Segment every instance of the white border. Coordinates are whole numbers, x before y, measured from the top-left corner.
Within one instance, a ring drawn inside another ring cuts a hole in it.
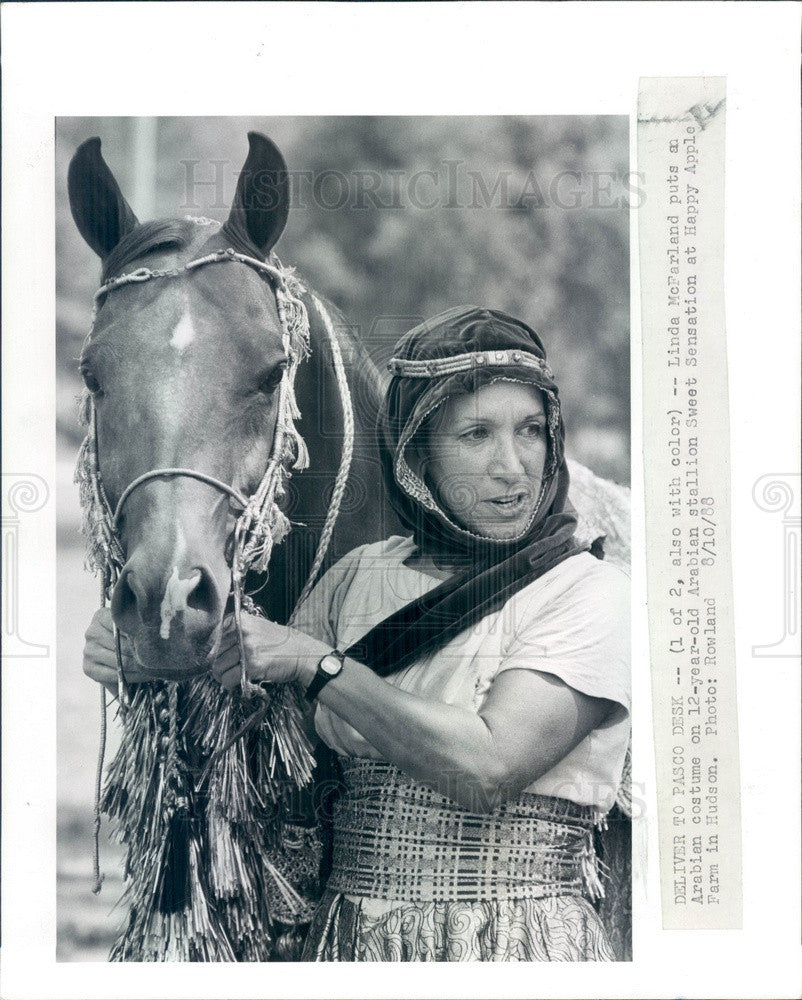
[[[371,966],[116,966],[55,963],[55,661],[3,661],[3,998],[19,997],[512,996],[572,997],[795,996],[799,993],[798,661],[752,659],[752,645],[771,640],[779,627],[781,572],[778,524],[752,503],[752,485],[760,474],[798,469],[799,175],[797,44],[799,5],[763,3],[431,4],[27,4],[5,3],[3,7],[3,148],[4,468],[32,472],[54,484],[54,318],[53,120],[56,115],[178,114],[589,114],[634,112],[639,75],[726,75],[728,88],[726,258],[733,481],[733,535],[744,815],[744,930],[739,932],[661,932],[655,864],[642,876],[642,849],[636,849],[635,962],[610,966],[411,966],[390,970]],[[22,586],[39,588],[36,640],[55,648],[54,507],[51,501],[27,550]],[[636,777],[653,788],[642,567],[636,566]],[[633,322],[633,405],[640,403],[639,323]],[[635,824],[636,840],[656,859],[656,832],[649,821]],[[641,423],[635,410],[633,480],[639,500]],[[643,543],[643,521],[635,514],[635,540]],[[636,320],[639,288],[632,281]]]

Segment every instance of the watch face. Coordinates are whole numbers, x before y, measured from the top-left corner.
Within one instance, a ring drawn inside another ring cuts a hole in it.
[[[328,654],[320,660],[319,666],[322,671],[331,676],[337,675],[340,671],[342,667],[341,660],[336,656],[332,654]]]

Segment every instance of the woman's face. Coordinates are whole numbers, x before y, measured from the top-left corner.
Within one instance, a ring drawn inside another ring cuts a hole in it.
[[[435,416],[435,426],[430,427],[426,446],[425,477],[432,492],[462,527],[482,536],[500,539],[517,537],[525,531],[531,521],[539,497],[547,452],[548,433],[542,393],[534,386],[522,383],[499,381],[482,387],[473,394],[453,397],[446,401]]]

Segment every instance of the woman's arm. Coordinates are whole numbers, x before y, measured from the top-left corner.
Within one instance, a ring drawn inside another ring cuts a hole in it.
[[[318,699],[356,729],[387,761],[474,812],[486,812],[515,796],[559,762],[605,719],[613,703],[581,694],[554,676],[526,669],[506,671],[495,680],[478,715],[468,709],[423,699],[390,685],[360,663],[347,659],[342,672],[324,687]]]
[[[426,700],[392,686],[363,664],[347,657],[342,672],[323,688],[318,699],[355,729],[387,760],[415,779],[429,785],[474,812],[488,811],[521,791],[556,764],[603,721],[615,703],[579,693],[554,676],[528,669],[510,669],[496,677],[479,715],[460,707]],[[324,644],[299,632],[261,619],[250,618],[244,623],[246,652],[252,681],[298,681],[306,688],[315,675],[318,660],[331,650]],[[227,687],[238,683],[240,670],[236,643],[231,642],[212,670]]]
[[[456,706],[425,700],[387,683],[366,666],[348,658],[341,673],[324,687],[318,699],[359,732],[387,761],[474,812],[488,811],[519,792],[553,767],[606,718],[614,702],[581,694],[554,676],[529,669],[509,669],[496,676],[479,714]],[[315,675],[317,663],[331,648],[317,639],[257,617],[247,616],[243,622],[245,648],[252,681],[299,682],[306,688]],[[87,633],[84,668],[87,674],[116,691],[116,659],[109,611],[97,612]],[[212,673],[229,688],[239,684],[241,670],[239,648],[234,631],[227,632]],[[130,681],[147,679],[135,674],[135,664],[124,644],[125,673]]]

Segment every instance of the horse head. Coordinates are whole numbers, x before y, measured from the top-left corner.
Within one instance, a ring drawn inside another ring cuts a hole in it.
[[[238,263],[183,269],[186,263],[232,248],[241,254],[264,261],[281,234],[288,216],[289,194],[286,165],[278,149],[263,135],[249,133],[249,151],[227,222],[222,225],[203,219],[173,218],[140,224],[101,155],[99,139],[90,139],[79,147],[70,166],[68,182],[71,211],[83,238],[102,260],[102,283],[145,269],[169,280],[126,281],[98,298],[93,330],[81,357],[81,372],[92,399],[99,468],[111,511],[120,506],[117,529],[123,560],[110,605],[116,626],[130,639],[141,671],[154,678],[183,679],[207,670],[219,646],[224,613],[231,586],[232,533],[239,508],[231,494],[249,497],[260,483],[268,463],[277,422],[279,387],[288,360],[274,290],[264,271]],[[174,468],[196,470],[209,480],[180,475],[148,477],[128,493],[129,486],[149,471]],[[230,489],[215,487],[212,478]]]

